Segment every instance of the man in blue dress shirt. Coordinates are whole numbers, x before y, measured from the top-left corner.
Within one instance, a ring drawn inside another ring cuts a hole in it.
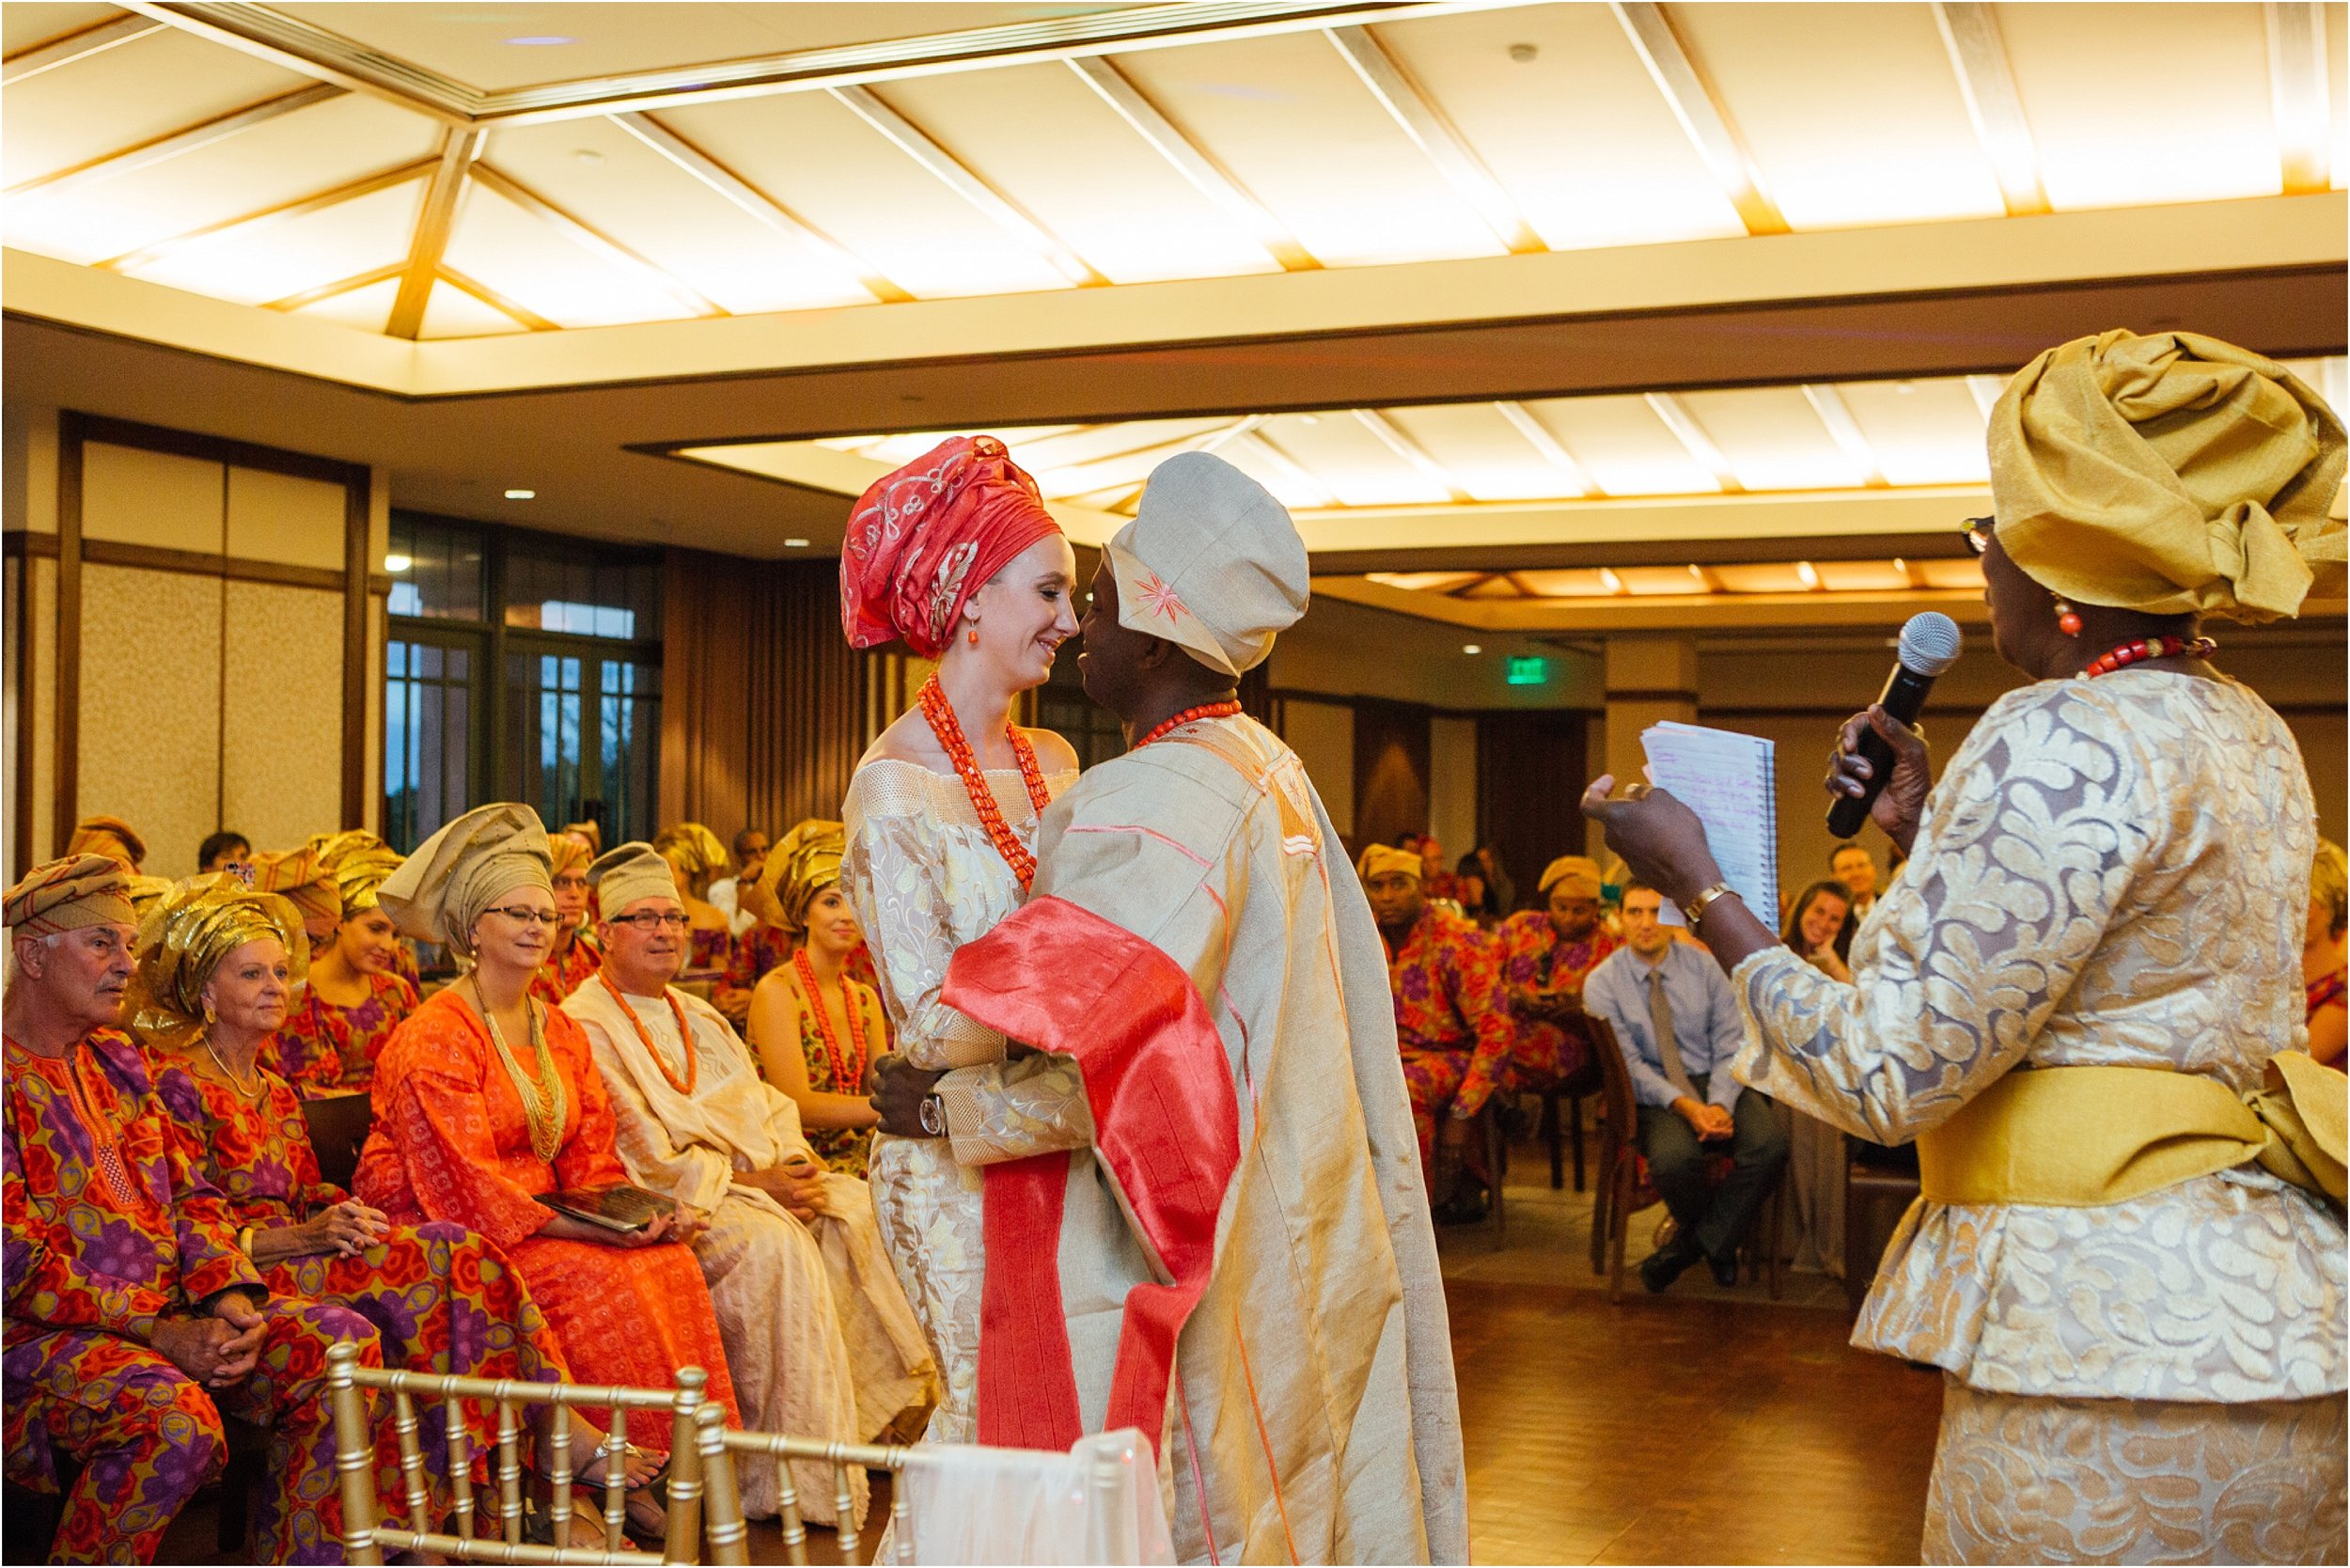
[[[1704,949],[1678,942],[1660,921],[1661,897],[1655,889],[1635,882],[1623,892],[1623,947],[1594,968],[1584,984],[1584,1007],[1611,1025],[1631,1074],[1637,1109],[1637,1143],[1676,1225],[1672,1240],[1638,1265],[1646,1289],[1660,1293],[1702,1256],[1718,1283],[1735,1284],[1737,1243],[1789,1157],[1789,1136],[1769,1099],[1735,1081],[1730,1068],[1742,1041],[1743,1024],[1734,996],[1719,966]],[[1709,1184],[1705,1167],[1708,1153],[1729,1153],[1732,1169],[1717,1188]]]

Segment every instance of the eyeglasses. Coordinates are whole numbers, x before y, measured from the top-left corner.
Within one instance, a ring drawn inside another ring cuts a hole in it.
[[[1995,522],[1993,515],[1965,519],[1962,524],[1962,535],[1974,557],[1981,557],[1985,555]]]
[[[611,917],[610,923],[632,926],[646,933],[666,930],[673,933],[684,930],[690,923],[689,917],[682,912],[660,912],[648,911],[631,915]]]
[[[585,875],[573,874],[556,876],[552,880],[554,888],[560,890],[582,891],[589,886]]]
[[[562,917],[557,912],[520,906],[494,907],[487,912],[500,915],[519,924],[535,924],[551,928],[558,924]]]

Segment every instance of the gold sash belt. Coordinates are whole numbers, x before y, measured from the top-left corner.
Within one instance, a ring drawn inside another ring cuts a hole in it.
[[[2112,1065],[2013,1070],[1941,1125],[1917,1137],[1923,1198],[1940,1203],[2098,1206],[2116,1203],[2249,1161],[2342,1208],[2344,1201],[2345,1106],[2350,1106],[2350,1078],[2297,1051],[2275,1056],[2265,1069],[2263,1087],[2240,1097],[2216,1079],[2167,1070]]]

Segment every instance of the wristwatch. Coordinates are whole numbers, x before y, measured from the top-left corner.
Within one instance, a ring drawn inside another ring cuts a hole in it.
[[[920,1127],[926,1136],[942,1138],[948,1136],[946,1112],[940,1096],[935,1091],[925,1095],[919,1105],[918,1118]]]
[[[1724,896],[1738,896],[1735,889],[1725,881],[1718,882],[1700,892],[1689,902],[1682,907],[1688,928],[1694,933],[1706,910],[1718,899]]]

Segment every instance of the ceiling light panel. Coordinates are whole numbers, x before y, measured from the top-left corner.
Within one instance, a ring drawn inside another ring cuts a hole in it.
[[[1118,57],[1119,68],[1178,126],[1255,196],[1309,253],[1332,266],[1501,255],[1504,248],[1473,206],[1453,189],[1323,34],[1308,32],[1136,53]]]
[[[1218,205],[1203,195],[1073,72],[1054,63],[910,79],[886,85],[886,99],[1113,284],[1279,271],[1279,263]]]
[[[1861,488],[1870,477],[1838,443],[1798,387],[1761,387],[1682,393],[1679,400],[1723,456],[1741,488],[1751,491],[1774,491]]]
[[[1970,120],[1930,9],[1921,4],[1760,4],[1673,6],[1670,13],[1677,31],[1741,133],[1780,212],[1797,230],[2003,214],[2006,206]]]
[[[1440,464],[1457,487],[1477,502],[1563,498],[1585,494],[1573,476],[1554,464],[1490,402],[1389,409],[1384,415]]]
[[[2018,92],[2039,147],[2044,184],[2056,210],[2231,198],[2278,194],[2280,177],[2263,8],[2249,4],[1999,4],[1995,9]],[[2109,91],[2085,89],[2085,73],[2100,85],[2172,82],[2186,60],[2193,64],[2193,90],[2166,91],[2161,114],[2117,113]]]
[[[1336,498],[1326,486],[1292,458],[1271,445],[1260,430],[1229,442],[1219,448],[1217,453],[1266,488],[1284,507],[1296,510],[1311,510],[1335,506]]]
[[[1856,560],[1847,561],[1821,560],[1811,563],[1822,588],[1833,592],[1899,592],[1910,590],[1912,584],[1907,571],[1898,568],[1889,560]]]
[[[652,262],[731,313],[748,313],[868,304],[873,297],[832,254],[770,227],[606,118],[502,129],[493,134],[486,157],[534,192]],[[598,155],[591,161],[577,156],[583,150]]]
[[[1983,416],[1964,378],[1933,378],[1914,381],[1880,381],[1838,384],[1836,389],[1867,441],[1888,483],[1895,487],[1986,482],[1988,475]]]
[[[561,326],[577,327],[685,317],[697,312],[650,274],[571,238],[476,180],[468,180],[444,258],[448,265]]]
[[[1980,560],[1970,557],[1910,560],[1909,565],[1927,588],[1937,589],[1981,591],[1984,585]]]
[[[1518,572],[1512,574],[1532,593],[1541,598],[1603,598],[1615,596],[1618,591],[1600,569],[1547,569]]]
[[[243,304],[258,305],[380,267],[405,256],[424,187],[418,180],[258,228],[233,228],[170,251],[131,274],[145,280]]]
[[[1610,396],[1533,400],[1523,406],[1579,461],[1604,494],[1617,495],[1718,494],[1717,481],[1640,396]]]
[[[1636,597],[1686,596],[1705,590],[1684,566],[1626,566],[1614,569],[1616,576],[1626,594]]]
[[[1386,586],[1414,591],[1447,592],[1477,581],[1485,574],[1476,572],[1375,572],[1368,574],[1368,580]]]
[[[1747,232],[1734,209],[1679,128],[1617,23],[1601,5],[1556,5],[1474,11],[1379,25],[1375,35],[1451,119],[1548,247],[1559,249],[1736,237]],[[1521,42],[1536,47],[1532,61],[1513,62],[1508,52]]]
[[[400,280],[394,277],[321,300],[303,307],[292,314],[333,321],[372,333],[383,333],[387,322],[389,312],[399,291]]]
[[[161,137],[249,104],[310,85],[308,79],[168,28],[9,86],[0,100],[0,184],[9,186]]]
[[[2330,3],[2323,7],[2330,126],[2329,184],[2336,190],[2350,186],[2350,6]]]
[[[362,95],[350,94],[296,111],[173,159],[113,178],[71,182],[55,191],[0,208],[11,243],[80,262],[102,261],[229,219],[287,203],[431,155],[436,142],[436,129],[425,119]]]
[[[436,282],[429,297],[418,336],[424,339],[468,337],[500,335],[528,330],[510,317],[444,279]]]
[[[1799,562],[1769,562],[1765,563],[1725,563],[1709,565],[1708,570],[1725,591],[1734,593],[1766,593],[1797,594],[1814,591],[1814,582],[1806,582]]]
[[[1370,506],[1447,502],[1454,498],[1444,483],[1418,466],[1347,413],[1280,416],[1268,419],[1259,433],[1308,471],[1342,506]]]
[[[0,8],[0,54],[15,55],[111,19],[120,13],[115,6],[101,4],[47,3],[43,0],[27,0]]]
[[[1073,285],[1042,256],[986,216],[849,109],[824,93],[800,93],[664,111],[665,123],[918,298],[1067,289]]]
[[[1033,473],[1141,458],[1145,469],[1177,447],[1233,424],[1230,416],[1142,420],[1088,426],[1042,427],[1007,438],[1017,462]]]
[[[576,4],[473,6],[422,3],[281,4],[273,9],[478,87],[498,89],[763,54],[791,46],[761,13],[801,8],[751,5],[614,3],[595,6],[591,18]],[[563,45],[516,46],[509,39],[572,39]]]

